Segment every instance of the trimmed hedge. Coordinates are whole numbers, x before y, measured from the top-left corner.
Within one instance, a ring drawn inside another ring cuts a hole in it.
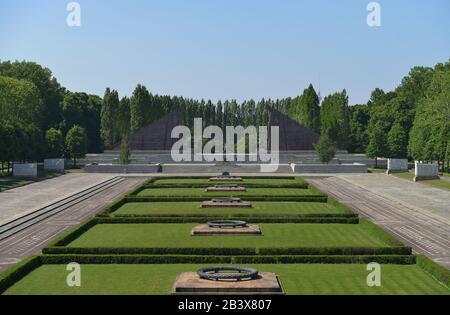
[[[243,198],[247,201],[286,201],[309,202],[321,202],[326,203],[329,197],[325,195],[305,195],[303,196],[250,196]],[[194,201],[207,201],[214,197],[204,197],[200,196],[196,197],[188,196],[162,196],[158,197],[148,196],[133,196],[129,196],[125,198],[127,202],[162,202],[166,201],[171,202],[180,202],[187,201],[185,202]]]
[[[170,264],[193,263],[236,264],[236,263],[255,264],[263,263],[272,264],[287,264],[300,263],[309,264],[313,263],[318,264],[340,264],[344,263],[349,264],[366,264],[372,262],[376,262],[386,264],[416,264],[416,256],[410,255],[383,255],[333,256],[252,256],[201,256],[171,255],[43,255],[41,258],[43,264],[63,264],[71,262],[76,262],[82,264]]]
[[[110,218],[156,218],[160,217],[169,218],[187,218],[185,217],[194,218],[198,217],[205,218],[221,218],[225,217],[242,218],[287,218],[291,219],[300,218],[358,218],[358,214],[352,213],[314,213],[296,214],[292,214],[260,213],[239,213],[227,215],[214,214],[210,213],[207,214],[203,213],[175,214],[171,214],[169,213],[165,214],[159,213],[161,214],[115,214]]]
[[[161,179],[204,179],[206,180],[210,178],[210,176],[191,176],[187,177],[179,176],[172,176],[170,177],[152,178],[133,190],[129,192],[126,196],[135,196],[145,189],[150,188],[203,188],[207,187],[213,184],[202,184],[188,183],[176,184],[178,183],[170,184],[157,184],[157,181]],[[290,184],[261,184],[247,183],[243,182],[242,184],[250,188],[294,188],[307,189],[311,185],[302,179],[301,181]],[[273,179],[273,177],[269,176],[243,176],[242,179]],[[295,180],[297,177],[291,176],[281,177],[276,177],[280,179]]]
[[[120,247],[116,248],[110,247],[96,248],[51,247],[47,247],[43,249],[43,254],[65,254],[102,255],[123,255],[125,254],[132,255],[204,255],[226,256],[231,255],[239,256],[243,255],[262,256],[286,256],[298,255],[302,256],[306,255],[311,256],[336,256],[369,255],[375,256],[384,255],[411,255],[411,248],[407,247],[352,247],[298,248],[195,248],[197,247],[189,248],[164,248]]]
[[[436,263],[427,257],[423,255],[418,255],[417,258],[417,265],[419,266],[437,280],[442,283],[450,290],[450,270],[449,270],[442,266]]]
[[[309,185],[306,183],[284,184],[265,184],[245,183],[239,184],[248,188],[289,188],[308,189]],[[174,188],[205,188],[216,185],[213,183],[206,184],[196,183],[181,183],[179,184],[152,184],[145,186],[146,189],[151,188],[169,188],[167,189]]]
[[[181,216],[177,217],[171,216],[156,216],[152,217],[140,216],[118,216],[116,217],[105,217],[97,218],[98,223],[106,223],[110,224],[121,223],[125,224],[130,223],[205,223],[215,218],[224,218],[224,216]],[[318,223],[329,224],[333,223],[348,224],[359,224],[359,217],[257,217],[233,216],[233,218],[245,219],[249,223]]]
[[[256,255],[257,253],[255,248],[185,248],[83,248],[61,247],[48,247],[43,249],[43,254],[64,254],[62,255],[71,254],[96,255],[171,255],[208,255],[219,256],[242,255]]]
[[[42,265],[41,256],[31,256],[18,264],[8,269],[4,272],[0,274],[0,294],[5,291],[15,283],[19,281],[31,272],[37,268]]]
[[[403,246],[399,246],[397,247],[338,247],[316,248],[259,248],[259,255],[411,255],[413,250],[409,247]]]
[[[94,226],[100,222],[97,218],[93,218],[86,221],[85,221],[73,229],[72,229],[65,233],[60,237],[48,245],[49,246],[64,246],[70,243]]]

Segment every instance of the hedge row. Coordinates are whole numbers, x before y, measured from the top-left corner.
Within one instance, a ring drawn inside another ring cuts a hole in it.
[[[0,274],[0,294],[7,290],[10,287],[23,278],[42,264],[41,256],[31,256],[18,264],[10,268],[4,272]]]
[[[325,195],[306,195],[302,196],[246,196],[244,199],[247,201],[285,201],[308,202],[321,202],[326,203],[329,198]],[[165,202],[163,201],[172,202],[208,201],[215,197],[204,197],[200,196],[196,197],[190,196],[171,196],[162,196],[158,197],[150,196],[129,196],[124,199],[128,202]]]
[[[166,213],[164,214],[114,214],[112,218],[156,218],[160,217],[171,218],[187,218],[185,217],[194,218],[198,217],[201,218],[221,218],[225,217],[242,218],[285,218],[289,219],[302,218],[357,218],[359,214],[353,213],[318,213],[296,214],[257,213],[240,213],[223,215],[217,214],[207,213],[209,214],[201,213],[175,214]]]
[[[417,264],[424,270],[437,280],[445,285],[450,291],[450,270],[436,263],[427,257],[422,255],[418,255],[420,256],[417,256]]]
[[[192,176],[173,176],[157,177],[150,179],[147,183],[155,182],[159,180],[170,179],[170,180],[177,179],[207,179],[211,178],[211,176],[199,175],[196,175]],[[274,179],[274,176],[266,175],[268,176],[238,176],[245,180],[246,179]],[[290,180],[294,180],[298,177],[294,176],[277,176],[276,179]],[[300,178],[301,181],[304,181],[303,178]]]
[[[150,184],[143,187],[145,188],[206,188],[210,186],[214,186],[216,184],[214,183],[181,183],[177,184]],[[279,184],[267,184],[245,183],[239,184],[248,188],[289,188],[308,189],[309,185],[306,183]]]
[[[73,241],[79,237],[87,231],[94,226],[100,222],[97,218],[92,218],[82,223],[73,229],[70,230],[64,234],[56,240],[49,244],[49,246],[65,246]]]
[[[193,176],[187,177],[175,176],[170,177],[153,178],[145,182],[141,185],[128,193],[127,196],[135,196],[143,190],[147,188],[200,188],[207,187],[207,184],[197,184],[191,183],[179,184],[159,184],[156,182],[160,179],[208,179],[211,177],[205,176]],[[307,182],[302,180],[301,182],[297,182],[292,184],[257,184],[243,183],[246,187],[250,187],[257,188],[255,187],[268,188],[287,188],[294,187],[306,189],[310,186]],[[273,177],[267,176],[263,176],[259,177],[255,176],[250,176],[248,177],[241,177],[244,179],[273,179]],[[278,177],[281,179],[295,180],[295,177]]]
[[[73,254],[96,255],[122,255],[126,254],[131,255],[202,255],[229,256],[229,255],[240,256],[244,255],[251,256],[289,256],[293,255],[324,256],[322,255],[331,256],[374,255],[411,255],[411,248],[407,247],[348,247],[302,248],[194,248],[144,248],[140,247],[136,248],[132,247],[127,248],[123,247],[117,248],[83,248],[61,247],[48,247],[43,249],[43,254]]]
[[[175,255],[43,255],[41,258],[43,264],[64,264],[72,262],[76,262],[82,264],[181,264],[185,263],[206,264],[290,264],[298,263],[309,264],[366,264],[372,262],[377,262],[381,264],[416,264],[416,256],[410,255],[382,255],[332,256],[294,256],[296,255],[288,256],[197,256]]]
[[[401,246],[394,247],[336,247],[314,248],[259,248],[259,255],[411,255],[412,251],[411,247]]]
[[[107,223],[112,224],[117,223],[121,223],[125,224],[130,223],[205,223],[216,218],[226,218],[223,216],[181,216],[177,217],[169,216],[155,216],[151,217],[143,216],[117,216],[113,217],[98,217],[98,223]],[[233,216],[233,218],[245,219],[249,223],[318,223],[329,224],[333,223],[346,224],[359,224],[359,217],[258,217],[254,216],[254,217]]]

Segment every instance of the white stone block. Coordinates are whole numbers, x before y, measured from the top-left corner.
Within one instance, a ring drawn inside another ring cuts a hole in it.
[[[37,177],[37,163],[14,163],[13,168],[13,176],[16,177]]]
[[[406,159],[388,159],[387,173],[398,172],[403,172],[408,171],[408,160]]]
[[[434,163],[430,164],[421,163],[417,162],[415,164],[415,176],[414,181],[430,179],[440,179],[439,175],[438,164]]]
[[[65,163],[64,159],[45,159],[44,162],[44,169],[46,170],[63,172],[64,171]]]

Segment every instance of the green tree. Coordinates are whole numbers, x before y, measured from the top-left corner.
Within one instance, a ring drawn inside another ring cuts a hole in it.
[[[85,128],[85,111],[87,110],[88,102],[88,96],[86,93],[79,92],[75,93],[67,93],[64,98],[62,104],[63,120],[62,124],[65,135],[73,126],[78,125]]]
[[[141,128],[144,127],[146,114],[150,107],[150,95],[148,91],[145,86],[138,84],[134,91],[132,95],[130,104],[131,126],[131,131],[136,131]]]
[[[407,152],[408,138],[406,133],[405,128],[398,123],[396,123],[391,129],[388,134],[387,140],[388,146],[388,153],[389,151],[388,157],[393,158],[407,158]]]
[[[62,156],[64,144],[62,131],[52,128],[48,130],[47,131],[45,136],[46,144],[46,157],[49,158],[59,158]]]
[[[66,149],[69,157],[73,158],[74,164],[76,167],[76,160],[85,156],[87,149],[87,142],[85,129],[80,126],[74,125],[68,132],[65,139]]]
[[[119,160],[121,164],[128,164],[130,155],[131,154],[130,149],[129,141],[130,127],[130,101],[127,97],[123,97],[120,102],[118,112],[118,128],[121,135],[121,146]]]
[[[304,126],[316,132],[320,132],[320,103],[319,98],[315,91],[311,83],[308,88],[304,90],[302,95],[294,100],[293,105],[291,109],[291,118],[297,121]]]
[[[341,92],[326,96],[322,104],[320,116],[321,118],[321,134],[329,137],[334,142],[335,142],[338,148],[345,149],[349,148],[350,130],[348,99],[345,89]]]
[[[366,149],[368,142],[368,125],[370,117],[370,111],[368,105],[364,104],[360,105],[349,106],[350,126],[350,138],[349,151],[353,153],[364,153]]]
[[[63,98],[65,91],[53,76],[51,71],[33,62],[21,61],[23,62],[16,61],[14,62],[7,61],[3,62],[0,62],[0,76],[5,76],[27,81],[33,84],[37,88],[39,96],[35,99],[40,99],[42,103],[42,112],[40,124],[36,126],[43,130],[47,130],[53,127],[58,127],[61,120],[61,109],[60,104]]]
[[[386,157],[388,154],[388,148],[386,142],[386,138],[387,136],[385,132],[385,128],[382,122],[377,122],[373,128],[369,132],[369,141],[368,145],[366,149],[366,153],[367,157],[375,159],[375,168],[378,166],[377,161],[378,157]]]
[[[320,161],[327,164],[334,158],[336,152],[335,145],[335,144],[328,135],[324,134],[320,138],[318,142],[314,145],[315,149]]]
[[[123,137],[121,141],[121,146],[120,150],[119,159],[120,164],[129,164],[129,161],[131,153],[129,142],[129,136],[127,135]]]
[[[43,112],[42,101],[40,97],[39,92],[33,83],[23,80],[0,76],[0,119],[4,120],[17,121],[33,124],[37,126],[41,125]]]
[[[440,64],[436,65],[432,79],[424,96],[419,103],[410,135],[408,147],[408,151],[413,158],[417,160],[434,160],[443,161],[448,159],[447,154],[448,139],[450,139],[450,61],[444,64]]]
[[[102,100],[99,96],[95,95],[88,95],[88,102],[86,110],[84,112],[85,115],[84,120],[84,125],[86,130],[87,138],[87,151],[90,153],[99,153],[103,151],[103,148],[101,136],[101,118]]]
[[[112,147],[118,139],[119,135],[116,128],[117,114],[118,109],[119,105],[119,97],[117,91],[113,90],[111,92],[110,88],[107,88],[104,95],[100,113],[101,133],[101,137],[103,141],[104,146],[108,148]]]

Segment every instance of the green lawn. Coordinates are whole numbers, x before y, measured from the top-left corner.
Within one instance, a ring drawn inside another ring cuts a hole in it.
[[[287,177],[261,178],[247,178],[243,177],[243,181],[229,182],[231,181],[221,182],[208,182],[209,176],[204,178],[159,178],[153,183],[156,185],[168,185],[191,184],[210,184],[212,185],[222,183],[230,183],[246,185],[244,184],[276,185],[293,185],[304,184],[305,182],[302,178],[298,177]]]
[[[321,193],[310,189],[292,188],[247,188],[247,192],[206,192],[204,188],[147,188],[138,193],[138,196],[152,196],[161,197],[165,196],[178,197],[186,197],[190,196],[195,197],[213,197],[234,196],[238,197],[253,196],[310,196],[316,196],[321,195]]]
[[[433,180],[428,180],[420,181],[420,183],[423,183],[431,185],[436,187],[450,190],[450,182],[448,181],[437,179],[431,179]],[[405,172],[401,173],[396,173],[395,175],[402,178],[413,181],[412,180],[414,179],[414,174],[409,172]]]
[[[127,215],[152,216],[171,216],[194,215],[220,215],[228,217],[250,215],[248,216],[265,215],[280,216],[322,214],[341,214],[350,212],[346,207],[318,202],[252,202],[252,208],[200,208],[201,202],[127,202],[112,214],[116,216]]]
[[[43,265],[9,288],[4,294],[19,295],[35,295],[40,294],[49,295],[64,294],[68,295],[85,294],[160,295],[169,294],[176,277],[180,273],[190,271],[194,272],[205,265],[176,264],[172,265],[81,265],[81,287],[67,287],[66,282],[67,273],[65,265]],[[317,264],[305,264],[287,265],[248,265],[261,271],[274,272],[278,275],[287,294],[390,294],[449,294],[449,290],[426,273],[416,265],[381,265],[381,287],[369,287],[366,283],[368,272],[365,265],[355,265],[341,264],[337,265]]]
[[[95,247],[131,247],[164,248],[182,248],[191,247],[228,248],[295,247],[372,247],[394,245],[400,245],[395,239],[370,222],[361,219],[361,224],[260,224],[263,234],[262,236],[190,236],[191,230],[198,224],[98,224],[93,227],[69,244],[68,247],[90,248]]]
[[[403,172],[401,173],[394,173],[394,175],[399,177],[405,179],[412,181],[413,181],[415,175],[413,174],[415,173],[407,172]]]

